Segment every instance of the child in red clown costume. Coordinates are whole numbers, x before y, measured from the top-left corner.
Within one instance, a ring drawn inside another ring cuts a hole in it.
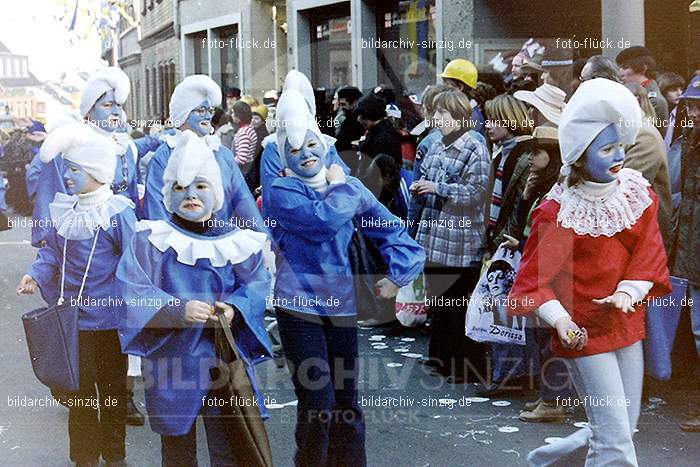
[[[600,78],[582,83],[560,117],[559,136],[563,166],[563,181],[553,187],[546,200],[534,211],[532,232],[525,246],[520,268],[509,298],[512,314],[522,315],[532,313],[554,328],[553,352],[566,361],[590,424],[566,438],[532,451],[528,456],[529,466],[548,466],[573,451],[589,446],[585,465],[637,466],[633,437],[640,411],[644,361],[641,342],[645,337],[645,299],[671,292],[666,255],[657,222],[658,199],[639,172],[623,168],[624,145],[633,143],[641,125],[641,113],[634,96],[618,83]]]

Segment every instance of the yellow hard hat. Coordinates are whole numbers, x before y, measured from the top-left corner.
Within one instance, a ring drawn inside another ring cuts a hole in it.
[[[477,84],[478,74],[477,69],[473,63],[465,59],[452,59],[447,65],[440,76],[443,78],[449,78],[457,80],[469,86],[470,88],[475,89]]]
[[[261,120],[266,120],[268,115],[268,110],[267,106],[263,105],[260,105],[253,107],[251,112],[256,113],[263,119]]]

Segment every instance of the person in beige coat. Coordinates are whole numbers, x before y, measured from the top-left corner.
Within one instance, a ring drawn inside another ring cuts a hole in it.
[[[641,172],[644,178],[650,183],[653,190],[657,195],[659,199],[658,222],[667,252],[670,246],[672,209],[670,179],[665,145],[661,135],[650,121],[644,120],[634,144],[626,148],[624,166]]]

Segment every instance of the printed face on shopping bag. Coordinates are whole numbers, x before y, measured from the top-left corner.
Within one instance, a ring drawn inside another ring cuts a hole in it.
[[[196,177],[190,185],[183,187],[176,183],[173,184],[172,188],[170,209],[183,219],[194,222],[201,222],[210,218],[212,214],[215,203],[215,199],[214,190],[210,182],[205,177]]]
[[[120,127],[120,119],[122,111],[122,105],[116,102],[115,98],[114,91],[110,89],[98,99],[88,114],[88,118],[93,124],[102,129],[109,132],[113,132]]]
[[[210,134],[212,131],[212,127],[211,120],[213,117],[214,110],[211,108],[208,100],[204,100],[194,109],[190,112],[186,121],[187,126],[193,131],[200,136],[204,136]]]
[[[298,175],[307,178],[317,175],[325,164],[325,154],[324,147],[313,132],[308,130],[302,145],[298,148],[293,148],[288,140],[285,143],[285,156],[288,168]]]
[[[83,193],[94,183],[97,183],[92,176],[85,171],[81,166],[68,160],[64,160],[65,162],[63,177],[64,183],[68,191],[71,195]]]
[[[588,180],[599,183],[607,183],[616,180],[623,165],[625,157],[623,145],[620,140],[620,136],[617,128],[614,124],[610,124],[600,132],[586,150],[586,159],[584,168],[588,175]]]
[[[490,296],[497,296],[507,294],[510,286],[509,281],[509,272],[510,266],[504,261],[495,261],[489,268],[487,272],[487,286]]]

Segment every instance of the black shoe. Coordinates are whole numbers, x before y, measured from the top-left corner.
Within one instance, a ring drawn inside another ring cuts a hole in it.
[[[144,414],[140,412],[132,397],[130,397],[127,402],[127,409],[126,424],[130,426],[143,426],[145,423],[145,418]]]

